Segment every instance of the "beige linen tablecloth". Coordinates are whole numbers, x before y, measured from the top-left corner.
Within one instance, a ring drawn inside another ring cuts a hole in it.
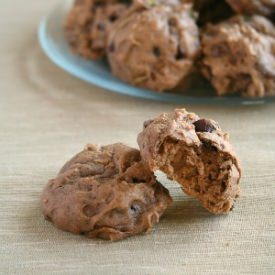
[[[86,143],[99,143],[106,144],[120,141],[136,147],[136,135],[141,129],[143,121],[164,111],[171,111],[176,105],[148,101],[114,94],[84,83],[67,74],[52,64],[39,48],[36,35],[36,28],[41,17],[49,11],[56,1],[30,1],[0,0],[0,31],[1,35],[0,52],[0,210],[0,274],[7,274],[155,274],[275,274],[275,105],[245,107],[181,106],[200,115],[218,120],[223,128],[231,134],[231,140],[240,157],[243,169],[243,177],[241,183],[243,194],[232,213],[227,216],[213,216],[199,206],[197,201],[184,195],[177,184],[169,183],[162,175],[161,180],[170,189],[174,202],[161,221],[150,234],[130,238],[120,242],[112,243],[91,239],[59,231],[43,219],[39,206],[39,196],[48,179],[54,177],[63,163],[74,154],[82,149]]]

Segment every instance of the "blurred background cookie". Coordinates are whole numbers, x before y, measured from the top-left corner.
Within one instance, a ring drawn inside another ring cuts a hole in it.
[[[242,14],[246,14],[250,15],[259,14],[267,16],[271,16],[275,14],[275,1],[273,0],[226,0],[235,12]]]
[[[72,50],[84,57],[90,59],[97,59],[103,57],[105,54],[106,42],[107,34],[110,28],[117,19],[122,16],[131,4],[132,0],[75,0],[74,4],[68,14],[65,24],[65,34]]]
[[[204,31],[202,35],[202,71],[205,77],[210,80],[218,95],[222,95],[238,93],[243,96],[254,97],[261,97],[275,94],[275,30],[273,25],[268,19],[261,16],[237,16],[229,20],[221,23],[217,25],[209,24]]]
[[[140,1],[119,20],[114,25],[110,31],[108,38],[108,58],[113,74],[127,83],[157,91],[162,91],[172,89],[185,79],[192,71],[194,67],[194,61],[198,55],[200,50],[199,31],[195,22],[196,16],[190,4],[156,4],[150,5],[150,1]]]
[[[167,92],[184,94],[192,88],[192,96],[203,96],[202,87],[211,95],[211,84],[218,96],[233,94],[252,97],[263,97],[275,94],[274,73],[275,54],[274,49],[274,26],[269,20],[274,18],[275,2],[270,0],[238,1],[230,0],[111,0],[76,0],[67,17],[65,24],[65,33],[70,46],[73,51],[87,59],[99,59],[107,56],[112,74],[121,80],[132,85],[158,92]],[[238,17],[236,13],[244,14]]]

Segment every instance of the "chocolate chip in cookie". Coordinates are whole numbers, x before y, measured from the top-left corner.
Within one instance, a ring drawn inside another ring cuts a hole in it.
[[[193,123],[195,127],[195,131],[198,132],[207,132],[211,133],[215,130],[217,129],[215,127],[210,120],[205,119],[201,119]]]
[[[170,113],[164,113],[154,119],[143,130],[138,137],[138,142],[141,152],[142,157],[153,171],[160,170],[167,174],[169,179],[175,180],[183,187],[183,191],[189,195],[197,198],[206,209],[215,214],[228,213],[233,206],[235,198],[239,196],[240,190],[239,182],[241,175],[241,171],[238,159],[228,140],[228,135],[222,131],[215,121],[207,119],[202,119],[193,113],[189,113],[184,109],[177,109]]]

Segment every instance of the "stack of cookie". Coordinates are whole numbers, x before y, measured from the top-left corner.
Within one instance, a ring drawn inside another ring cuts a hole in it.
[[[148,231],[157,223],[164,212],[172,202],[169,192],[155,177],[154,172],[158,170],[163,171],[168,178],[180,184],[186,194],[198,199],[204,208],[215,214],[226,214],[232,210],[236,199],[240,194],[239,184],[241,173],[239,162],[229,142],[228,135],[222,131],[217,122],[209,119],[203,119],[193,113],[189,113],[184,109],[177,109],[169,114],[164,113],[153,119],[144,122],[143,129],[137,138],[140,151],[119,143],[105,146],[95,145],[89,145],[82,151],[65,164],[55,179],[49,181],[42,195],[42,205],[44,216],[60,229],[79,234],[83,234],[92,238],[97,237],[109,240],[118,240]]]
[[[209,80],[219,96],[231,94],[238,94],[249,97],[259,97],[275,95],[275,27],[271,20],[275,18],[275,4],[273,0],[235,1],[231,0],[98,0],[76,0],[66,19],[65,26],[65,34],[73,51],[85,58],[91,59],[108,58],[113,74],[127,83],[159,92],[165,92],[192,85],[192,79],[197,79],[198,75]]]

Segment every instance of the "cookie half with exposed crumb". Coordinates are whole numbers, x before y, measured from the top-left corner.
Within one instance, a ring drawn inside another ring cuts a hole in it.
[[[138,135],[138,142],[140,149],[142,158],[147,162],[152,171],[161,170],[171,179],[176,181],[182,185],[183,191],[187,194],[197,198],[206,209],[215,214],[227,213],[233,208],[234,200],[240,196],[240,188],[239,184],[241,173],[239,162],[229,142],[227,134],[223,132],[219,126],[215,121],[208,119],[202,119],[193,113],[189,113],[184,109],[177,109],[169,115],[165,113],[154,119],[145,122],[143,131]]]
[[[60,229],[78,234],[84,234],[89,237],[93,238],[97,237],[109,240],[118,240],[145,232],[151,229],[154,224],[158,222],[161,216],[172,201],[168,191],[161,184],[157,182],[155,177],[148,167],[141,159],[139,151],[119,143],[105,146],[90,145],[84,150],[71,159],[61,170],[56,178],[50,181],[44,190],[42,197],[42,207],[45,217]]]

